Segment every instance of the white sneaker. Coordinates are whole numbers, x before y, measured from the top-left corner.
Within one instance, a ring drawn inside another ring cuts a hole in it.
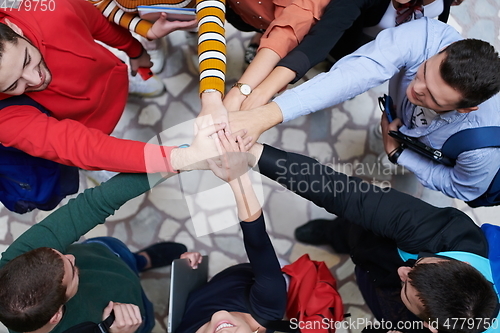
[[[150,41],[144,38],[141,38],[141,42],[146,50],[150,56],[152,63],[153,61],[153,65],[151,68],[152,72],[156,74],[160,73],[163,69],[165,64],[166,58],[167,46],[165,38],[161,38],[156,40]]]
[[[137,95],[143,97],[155,97],[160,95],[166,90],[165,86],[161,80],[155,75],[147,80],[143,80],[141,76],[138,74],[134,76],[129,75],[129,94]]]

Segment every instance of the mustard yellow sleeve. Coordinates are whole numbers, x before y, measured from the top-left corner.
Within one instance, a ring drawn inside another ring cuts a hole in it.
[[[131,31],[135,32],[144,37],[146,37],[147,33],[153,24],[146,20],[141,19],[136,12],[126,12],[121,9],[114,0],[87,0],[95,5],[103,14],[111,22],[113,22]]]
[[[225,18],[225,0],[197,0],[196,6],[196,10],[198,22],[198,50],[200,78],[200,93],[208,89],[215,89],[219,91],[224,95],[226,64],[226,51],[225,30],[224,26]]]

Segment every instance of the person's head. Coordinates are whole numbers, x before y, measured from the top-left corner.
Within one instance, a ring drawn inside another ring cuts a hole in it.
[[[44,90],[48,86],[51,81],[52,77],[50,72],[44,61],[40,51],[25,38],[21,29],[16,25],[5,19],[5,24],[0,23],[0,92],[10,95],[20,95],[26,92],[31,92]]]
[[[265,327],[259,327],[259,325],[250,315],[236,312],[229,312],[222,310],[213,314],[210,321],[205,324],[196,331],[196,333],[243,333],[250,333],[265,332]]]
[[[416,105],[426,107],[439,112],[454,110],[465,113],[477,110],[477,106],[500,91],[500,57],[493,47],[486,42],[474,39],[465,39],[451,44],[423,63],[419,68],[416,75],[408,87],[406,93],[410,102]]]
[[[456,260],[437,257],[425,257],[418,260],[414,267],[399,267],[398,272],[402,282],[401,299],[407,308],[425,322],[426,326],[433,332],[438,330],[460,333],[472,333],[484,331],[483,326],[477,327],[481,323],[476,319],[477,325],[460,325],[444,327],[446,320],[454,318],[492,318],[495,314],[498,304],[498,297],[491,283],[477,270],[468,263]],[[434,328],[432,324],[440,325]]]
[[[0,269],[0,321],[11,330],[22,332],[48,332],[62,319],[63,311],[63,305],[76,294],[78,287],[78,270],[75,266],[75,258],[71,255],[64,255],[53,249],[44,247],[35,249],[15,258]]]

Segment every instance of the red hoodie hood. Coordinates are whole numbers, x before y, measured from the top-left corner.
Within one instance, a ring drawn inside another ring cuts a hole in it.
[[[0,9],[0,22],[4,23],[6,17],[21,29],[25,37],[40,51],[45,62],[52,75],[52,81],[44,91],[28,93],[28,95],[44,106],[58,119],[73,119],[109,134],[115,126],[123,112],[128,94],[128,80],[127,67],[110,52],[93,40],[97,39],[124,50],[134,56],[143,50],[140,44],[132,38],[129,32],[107,21],[98,10],[84,0],[55,0],[55,11],[28,11],[27,8],[19,10]],[[9,96],[0,93],[1,100]]]

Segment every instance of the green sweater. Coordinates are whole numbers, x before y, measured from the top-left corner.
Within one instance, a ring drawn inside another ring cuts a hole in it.
[[[73,254],[76,259],[76,266],[80,269],[78,293],[66,304],[66,309],[62,320],[52,332],[55,333],[62,332],[75,325],[87,321],[98,322],[102,321],[102,311],[110,301],[135,304],[141,307],[141,313],[144,313],[139,277],[122,261],[101,244],[72,244],[97,225],[104,223],[106,218],[111,215],[127,201],[149,190],[150,186],[146,174],[119,174],[96,188],[88,189],[64,206],[58,209],[42,221],[33,226],[19,237],[2,255],[0,262],[0,268],[14,258],[24,253],[39,247],[49,247],[57,250],[64,254]],[[149,175],[155,177],[155,180],[161,180],[160,175]]]

